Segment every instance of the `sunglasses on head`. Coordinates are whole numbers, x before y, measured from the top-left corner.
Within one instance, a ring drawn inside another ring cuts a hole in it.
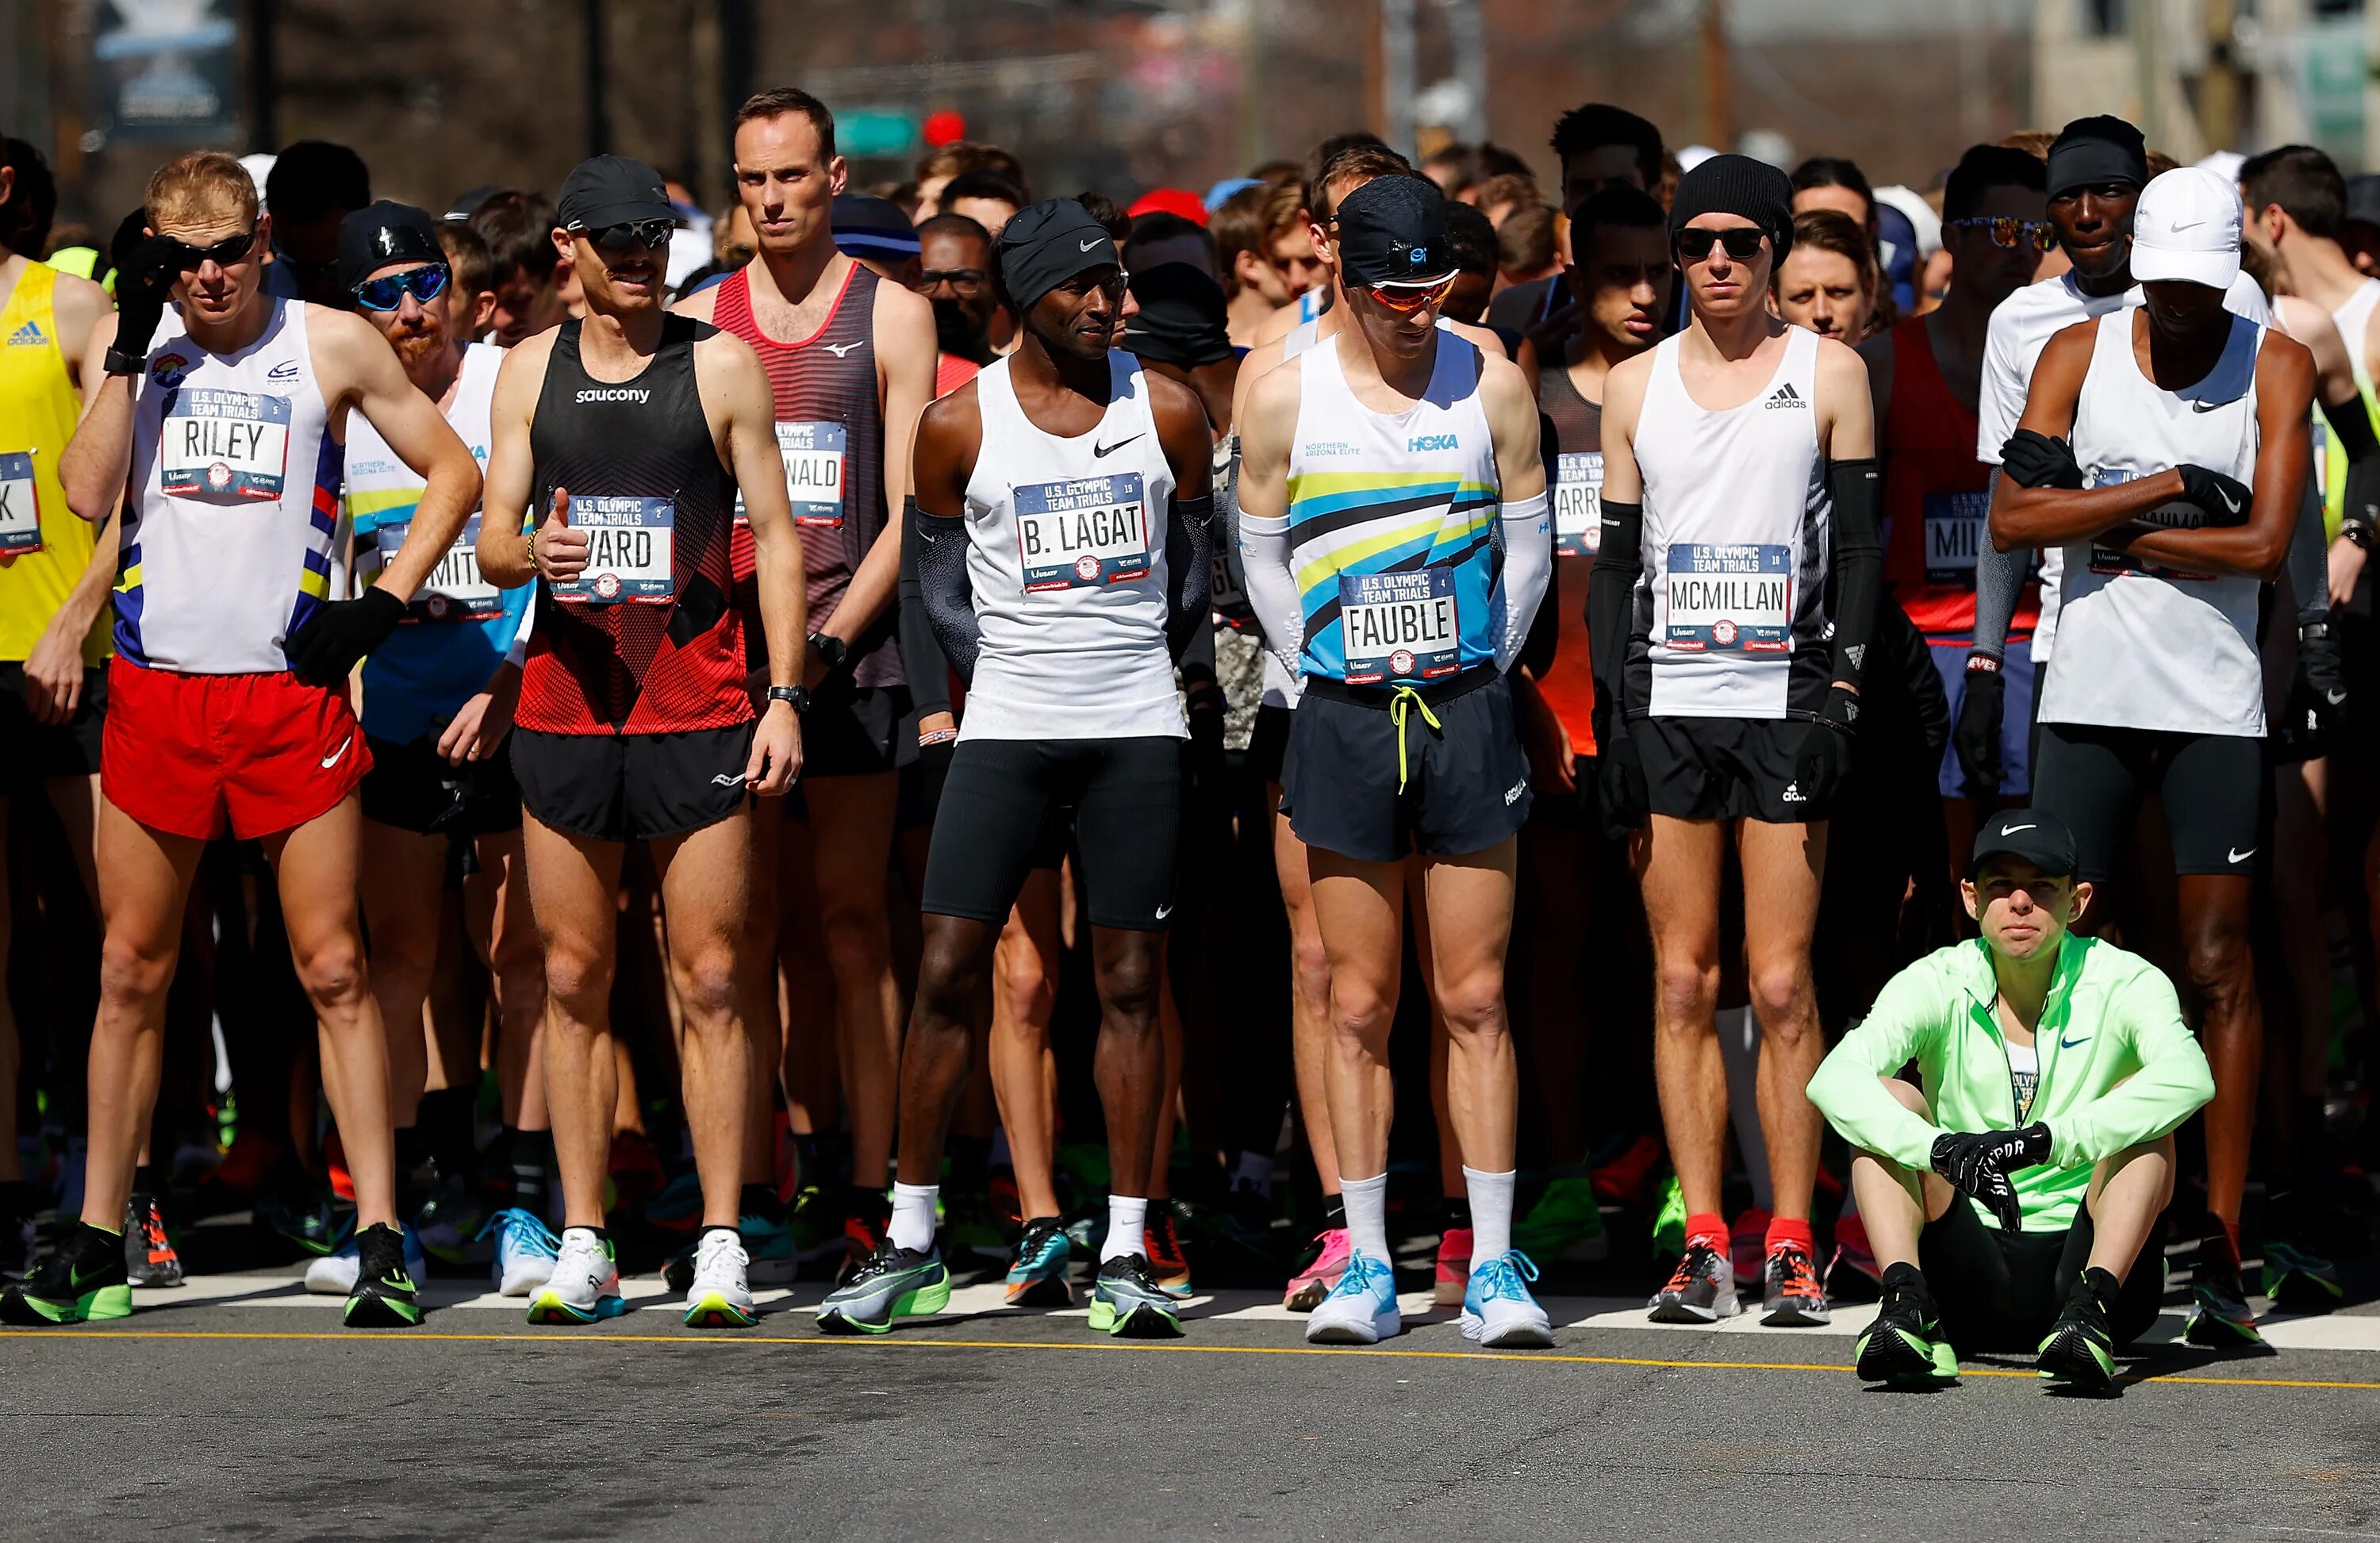
[[[1680,231],[1676,238],[1676,249],[1680,256],[1690,262],[1707,259],[1715,247],[1723,247],[1729,257],[1734,261],[1746,261],[1756,256],[1767,236],[1767,231],[1757,226],[1733,227],[1722,230],[1689,226]]]
[[[620,252],[639,245],[648,249],[657,249],[669,241],[675,227],[674,219],[663,217],[630,222],[579,231],[596,247],[606,251]]]
[[[228,267],[247,259],[254,247],[257,232],[253,227],[247,232],[227,237],[205,247],[198,247],[172,238],[174,268],[179,272],[194,272],[211,261],[220,267]]]
[[[364,310],[385,312],[398,310],[408,292],[417,301],[426,305],[445,290],[452,275],[444,264],[433,264],[369,279],[354,286],[352,293]]]
[[[2011,216],[1967,216],[1946,221],[1950,227],[1968,230],[1985,230],[1996,248],[2013,250],[2027,245],[2036,251],[2046,252],[2055,242],[2055,229],[2047,221],[2021,219]]]
[[[1441,304],[1450,293],[1457,276],[1450,274],[1437,283],[1424,286],[1364,286],[1366,294],[1374,302],[1390,310],[1401,314],[1410,314]]]

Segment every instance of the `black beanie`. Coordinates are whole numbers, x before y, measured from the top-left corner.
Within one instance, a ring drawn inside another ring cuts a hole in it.
[[[1739,154],[1717,154],[1703,161],[1682,176],[1670,210],[1670,233],[1673,247],[1680,232],[1694,218],[1710,213],[1729,213],[1751,220],[1769,233],[1774,251],[1774,264],[1780,266],[1791,248],[1792,237],[1792,188],[1785,173],[1768,164]]]

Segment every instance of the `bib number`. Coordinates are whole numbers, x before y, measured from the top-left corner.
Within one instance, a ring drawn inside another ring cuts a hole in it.
[[[1150,570],[1148,523],[1141,473],[1130,472],[1062,482],[1018,486],[1014,499],[1025,593],[1104,586],[1146,577]]]
[[[2205,582],[2216,578],[2216,575],[2167,567],[2123,551],[2093,543],[2090,559],[2090,572],[2102,577],[2140,576],[2182,582]],[[2153,509],[2136,517],[2140,523],[2192,529],[2203,523],[2203,514],[2192,504],[2179,503]],[[2094,488],[2121,485],[2147,474],[2133,468],[2095,468],[2088,481]]]
[[[1454,675],[1460,670],[1458,621],[1451,568],[1427,568],[1422,570],[1340,576],[1341,624],[1347,685],[1365,685],[1430,680]]]
[[[1559,455],[1554,492],[1555,550],[1560,557],[1593,556],[1600,552],[1600,496],[1604,475],[1603,457],[1600,452],[1565,453]]]
[[[405,620],[408,623],[469,620],[481,621],[503,614],[503,591],[483,579],[477,560],[476,546],[480,529],[480,515],[470,515],[462,532],[407,605]],[[402,547],[409,531],[410,518],[402,523],[379,525],[373,536],[382,568],[386,567]]]
[[[42,546],[32,451],[0,453],[0,559],[10,559],[41,551]]]
[[[840,529],[844,523],[847,430],[842,423],[781,422],[775,426],[794,520],[797,527]]]
[[[1719,544],[1675,543],[1668,551],[1668,607],[1663,646],[1675,652],[1786,655],[1790,650],[1791,581],[1787,546],[1768,543]]]
[[[217,388],[184,387],[163,417],[160,453],[160,491],[165,494],[260,501],[279,500],[284,491],[292,408],[289,398]]]
[[[586,530],[591,539],[588,565],[577,579],[550,587],[557,601],[575,603],[666,602],[674,597],[674,501],[665,497],[573,497],[568,514],[571,527]]]
[[[1930,584],[1952,584],[1973,589],[1977,560],[1985,538],[1989,496],[1986,489],[1964,492],[1928,492],[1923,498],[1925,580]]]

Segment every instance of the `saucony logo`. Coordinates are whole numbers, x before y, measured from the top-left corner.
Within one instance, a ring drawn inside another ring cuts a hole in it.
[[[589,388],[577,390],[575,400],[580,404],[609,402],[631,402],[641,405],[649,401],[650,388],[619,387],[615,388]]]
[[[715,774],[710,781],[711,785],[722,787],[742,785],[745,780],[740,774],[727,773]]]
[[[1095,457],[1102,457],[1144,436],[1137,433],[1125,439],[1104,446],[1094,443],[1093,453]]]
[[[836,345],[823,345],[826,350],[840,358],[846,357],[850,351],[861,346],[865,339]]]

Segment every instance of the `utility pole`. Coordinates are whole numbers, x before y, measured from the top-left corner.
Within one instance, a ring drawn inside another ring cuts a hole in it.
[[[1415,24],[1416,0],[1379,0],[1381,84],[1383,139],[1402,155],[1415,154],[1414,99],[1416,91]]]
[[[1458,138],[1473,144],[1483,142],[1488,138],[1487,57],[1481,0],[1444,0],[1452,54],[1454,75],[1463,87],[1468,101],[1463,122],[1457,127]]]
[[[738,108],[753,92],[758,39],[758,27],[753,0],[717,0],[717,24],[719,56],[719,85],[722,113],[722,138],[732,144]]]
[[[250,0],[248,67],[249,103],[249,140],[254,152],[273,153],[280,147],[280,138],[277,124],[277,65],[274,38],[277,17],[277,0]]]
[[[612,132],[606,100],[607,66],[605,0],[582,0],[585,111],[587,154],[590,157],[606,153],[611,148]]]
[[[2241,124],[2242,87],[2234,50],[2235,0],[2204,0],[2208,52],[2207,68],[2200,85],[2200,119],[2209,150],[2231,150],[2239,140]]]
[[[1703,82],[1704,112],[1703,142],[1723,152],[1730,149],[1734,139],[1731,71],[1729,53],[1726,0],[1704,0],[1699,36]]]

